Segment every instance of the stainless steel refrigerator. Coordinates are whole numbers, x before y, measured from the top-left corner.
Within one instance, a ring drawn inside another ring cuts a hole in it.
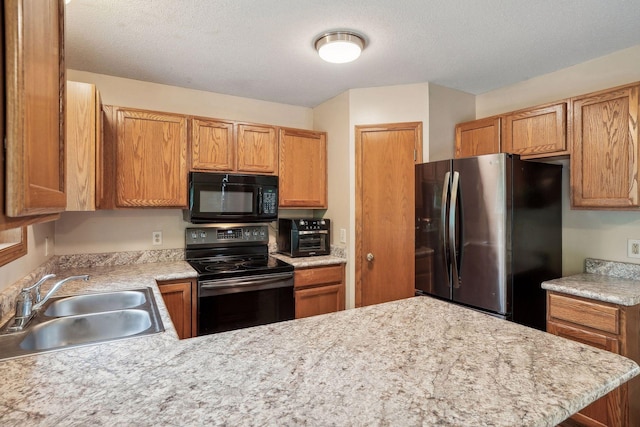
[[[431,295],[541,330],[546,330],[546,301],[541,282],[562,276],[561,165],[524,161],[519,156],[501,153],[467,158],[433,162],[416,165],[416,264],[415,287],[417,295]]]

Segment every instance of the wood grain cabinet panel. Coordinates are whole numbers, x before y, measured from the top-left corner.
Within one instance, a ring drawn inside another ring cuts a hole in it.
[[[469,157],[478,155],[498,153],[501,152],[500,138],[501,138],[501,117],[490,117],[488,118],[457,124],[455,130],[455,158]]]
[[[548,291],[547,296],[547,331],[553,334],[621,355],[640,363],[640,305],[628,307]],[[582,426],[603,426],[630,427],[640,425],[640,378],[636,377],[585,408],[570,418],[572,422]]]
[[[276,128],[272,126],[247,124],[241,123],[237,125],[237,172],[255,173],[269,175],[278,175],[278,144]]]
[[[507,114],[502,119],[503,130],[502,135],[502,151],[520,155],[524,158],[536,158],[569,154],[566,135],[567,125],[567,102],[563,101],[555,104],[536,107]]]
[[[183,208],[187,206],[187,183],[188,177],[186,164],[187,142],[187,116],[150,111],[121,108],[116,108],[115,160],[116,206],[121,207],[174,207]]]
[[[66,186],[67,196],[67,211],[94,211],[96,207],[96,148],[101,145],[102,130],[101,123],[101,104],[99,90],[92,84],[71,81],[67,81],[66,136],[66,152],[67,174]]]
[[[639,165],[638,158],[639,152],[638,141],[639,97],[640,85],[636,84],[582,96],[572,99],[573,125],[573,143],[571,163],[571,180],[572,206],[579,208],[628,208],[637,209],[639,205],[638,186]]]
[[[65,181],[65,128],[64,124],[65,104],[64,26],[64,9],[63,0],[6,0],[4,4],[5,66],[5,102],[12,107],[6,109],[6,151],[5,214],[10,217],[18,217],[63,212],[66,206]]]
[[[197,335],[197,328],[196,324],[197,318],[197,308],[196,304],[197,298],[196,280],[175,280],[173,281],[159,281],[157,282],[165,304],[178,335],[180,339],[189,338]]]
[[[339,265],[300,269],[296,269],[294,273],[295,303],[295,318],[301,318],[338,311],[345,309],[345,282],[344,277],[345,265]]]
[[[203,118],[191,118],[191,147],[192,163],[191,168],[194,170],[227,171],[233,171],[235,168],[235,150],[234,123],[229,121],[215,120]]]
[[[327,144],[325,132],[310,131],[281,128],[279,136],[279,208],[327,208]]]

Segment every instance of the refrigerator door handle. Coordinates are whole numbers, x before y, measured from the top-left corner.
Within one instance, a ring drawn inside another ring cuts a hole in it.
[[[452,283],[454,288],[460,288],[459,277],[459,271],[458,260],[456,254],[456,222],[457,204],[459,185],[459,172],[454,171],[453,176],[453,181],[451,189],[451,194],[449,214],[449,250],[451,261],[451,265]]]
[[[441,222],[443,250],[445,261],[448,266],[449,264],[449,255],[447,229],[447,208],[446,208],[449,195],[450,181],[450,173],[448,170],[445,174],[443,182],[443,187],[441,205]],[[448,269],[447,270],[448,281],[450,287],[451,279],[450,274]]]

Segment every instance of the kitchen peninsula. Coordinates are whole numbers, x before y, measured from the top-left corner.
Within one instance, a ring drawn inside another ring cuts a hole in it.
[[[428,297],[418,297],[297,320],[178,341],[155,282],[196,276],[184,261],[134,265],[69,269],[57,272],[59,277],[90,272],[90,282],[70,282],[65,294],[152,286],[166,329],[164,333],[14,359],[0,362],[1,393],[0,420],[1,425],[207,425],[332,425],[553,426],[612,389],[640,373],[640,367],[629,359]]]

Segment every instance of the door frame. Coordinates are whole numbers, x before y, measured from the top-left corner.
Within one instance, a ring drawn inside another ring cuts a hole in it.
[[[378,132],[408,130],[413,130],[415,134],[414,147],[414,164],[422,163],[423,151],[423,122],[405,122],[401,123],[394,123],[363,125],[355,125],[355,173],[356,177],[355,200],[355,295],[355,307],[362,307],[362,271],[364,264],[362,235],[363,231],[363,225],[362,221],[363,213],[363,199],[362,195],[363,173],[363,161],[362,134],[365,132]]]

